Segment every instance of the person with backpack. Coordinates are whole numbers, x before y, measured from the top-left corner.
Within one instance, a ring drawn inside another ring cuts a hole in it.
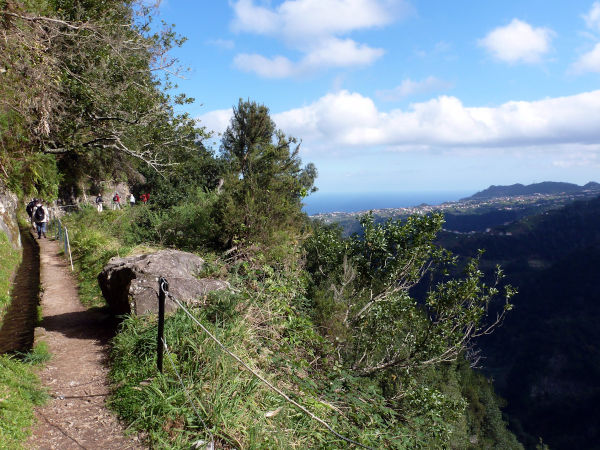
[[[41,239],[42,235],[46,239],[46,226],[48,222],[49,218],[49,213],[47,209],[42,200],[38,200],[37,204],[34,209],[32,215],[33,220],[35,224],[37,233],[38,235],[38,239]]]
[[[37,200],[38,199],[34,198],[26,205],[26,211],[28,215],[30,222],[33,224],[32,214],[37,202]]]
[[[113,203],[112,201],[113,210],[120,209],[121,209],[120,201],[120,197],[117,191],[114,195],[113,198]]]
[[[101,194],[100,192],[96,198],[95,203],[96,203],[98,212],[102,212],[103,210],[103,199]]]
[[[129,197],[130,206],[133,207],[135,204],[135,197],[133,193],[131,193]]]

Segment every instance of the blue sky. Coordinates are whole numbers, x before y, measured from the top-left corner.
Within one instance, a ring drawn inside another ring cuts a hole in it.
[[[178,86],[197,102],[185,108],[205,126],[218,133],[226,128],[232,107],[242,97],[268,105],[276,124],[285,132],[302,139],[301,156],[305,162],[314,162],[319,170],[317,185],[322,192],[343,192],[479,190],[491,184],[531,183],[549,180],[582,183],[600,178],[600,1],[558,0],[499,1],[429,0],[234,0],[228,1],[163,0],[160,9],[161,17],[189,40],[173,53],[190,71]]]

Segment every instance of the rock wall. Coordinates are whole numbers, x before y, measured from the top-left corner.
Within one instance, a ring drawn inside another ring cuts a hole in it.
[[[22,247],[17,218],[17,213],[19,206],[18,199],[16,195],[10,192],[0,190],[0,231],[3,231],[7,236],[14,248],[20,248]]]

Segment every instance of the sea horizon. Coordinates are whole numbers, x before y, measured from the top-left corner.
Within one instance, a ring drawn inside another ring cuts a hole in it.
[[[447,202],[452,202],[472,195],[476,192],[472,190],[448,190],[444,191],[412,191],[378,192],[349,193],[337,192],[322,192],[318,191],[304,199],[303,211],[310,215],[337,212],[343,212],[348,213],[378,209],[411,207],[424,204],[437,205]]]

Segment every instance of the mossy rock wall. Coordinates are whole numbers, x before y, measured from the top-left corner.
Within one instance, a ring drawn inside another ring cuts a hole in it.
[[[22,247],[17,219],[17,212],[19,205],[17,196],[10,192],[0,190],[0,231],[2,231],[6,234],[11,245],[16,249]]]

